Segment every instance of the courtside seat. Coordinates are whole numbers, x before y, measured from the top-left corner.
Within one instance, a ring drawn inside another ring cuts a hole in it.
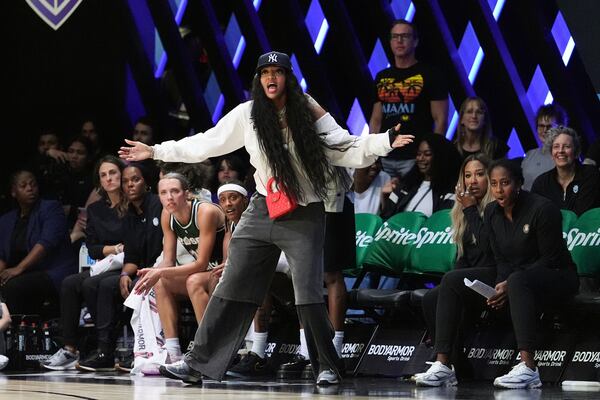
[[[399,308],[407,305],[410,303],[411,291],[394,289],[353,289],[348,292],[348,308],[381,308],[385,309],[394,308]]]
[[[425,215],[419,212],[402,212],[393,216],[381,224],[375,233],[363,260],[360,274],[353,288],[348,292],[348,307],[354,309],[361,309],[376,317],[375,313],[369,312],[375,309],[381,309],[392,310],[409,305],[410,291],[393,288],[359,288],[361,281],[367,273],[374,273],[385,277],[400,278],[409,261],[410,253],[420,227],[427,219]]]
[[[600,313],[600,224],[600,208],[594,208],[584,213],[575,221],[571,223],[570,227],[565,228],[565,211],[562,209],[563,217],[563,230],[567,229],[565,238],[572,257],[577,267],[580,283],[579,294],[575,296],[572,302],[568,308],[573,311],[596,314]]]
[[[412,290],[410,294],[409,304],[411,308],[416,309],[421,309],[422,305],[422,300],[425,295],[430,289],[424,288],[420,288],[418,289]]]

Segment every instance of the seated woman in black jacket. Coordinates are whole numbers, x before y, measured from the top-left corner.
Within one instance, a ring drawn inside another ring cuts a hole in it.
[[[471,268],[449,272],[444,278],[451,276],[455,278],[446,291],[440,290],[437,313],[436,342],[437,361],[424,373],[415,375],[417,384],[429,386],[456,385],[455,371],[449,367],[448,352],[454,338],[457,321],[463,308],[482,308],[486,305],[498,311],[510,303],[510,314],[521,360],[508,374],[495,379],[494,386],[506,388],[536,388],[542,386],[534,359],[536,340],[536,325],[540,313],[546,306],[564,303],[578,291],[578,279],[575,267],[562,236],[560,209],[548,199],[520,189],[523,179],[520,167],[513,161],[502,159],[492,163],[489,170],[491,191],[496,200],[486,207],[484,215],[484,225],[488,227],[490,235],[490,243],[496,263],[496,273],[493,269]],[[486,300],[464,285],[463,278],[477,279],[495,288],[496,294]],[[449,299],[462,299],[452,309],[442,311],[439,305],[452,303]]]
[[[549,199],[562,209],[570,210],[579,215],[592,208],[600,206],[600,173],[595,166],[587,165],[581,165],[579,158],[581,151],[580,139],[575,130],[564,126],[559,126],[548,130],[545,136],[545,146],[550,152],[555,168],[538,176],[533,183],[531,191]]]
[[[381,217],[386,219],[402,211],[419,211],[428,216],[441,209],[451,208],[454,202],[453,187],[456,181],[461,161],[457,151],[443,135],[435,134],[425,134],[417,144],[416,165],[399,181],[395,178],[382,188],[382,204]]]
[[[487,156],[482,153],[467,156],[461,168],[455,194],[457,199],[451,211],[453,240],[457,247],[457,257],[455,265],[455,270],[467,268],[492,268],[495,272],[495,263],[489,245],[489,234],[483,223],[483,213],[485,208],[493,199],[489,184],[489,179],[487,171],[490,161]],[[435,340],[436,313],[441,286],[452,280],[447,277],[441,284],[426,293],[422,301],[423,311],[429,334],[430,339]],[[440,308],[444,313],[448,305],[446,298]]]

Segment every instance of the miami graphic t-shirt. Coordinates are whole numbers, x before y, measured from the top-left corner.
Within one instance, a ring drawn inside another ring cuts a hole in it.
[[[380,131],[383,132],[401,122],[401,133],[415,135],[416,139],[411,145],[392,151],[388,157],[396,159],[408,159],[415,158],[418,138],[425,133],[433,132],[433,119],[431,113],[430,101],[447,100],[448,93],[446,83],[439,72],[430,66],[419,62],[409,68],[401,69],[394,66],[381,71],[376,75],[375,84],[374,102],[381,102],[382,108],[382,122]]]

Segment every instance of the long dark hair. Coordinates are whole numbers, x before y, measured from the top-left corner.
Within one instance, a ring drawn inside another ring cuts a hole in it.
[[[431,149],[433,156],[430,173],[432,190],[438,193],[452,193],[457,179],[461,163],[460,157],[454,146],[442,135],[431,133],[427,133],[417,140],[417,149],[422,142],[426,142]],[[424,177],[419,170],[416,163],[403,179],[407,187],[412,187],[420,185],[424,179]]]
[[[285,69],[286,77],[285,81],[286,97],[285,116],[291,137],[294,143],[299,161],[311,183],[313,191],[319,198],[324,199],[327,194],[327,183],[330,179],[334,179],[339,175],[329,162],[325,153],[327,146],[315,130],[315,117],[303,92],[294,74]],[[261,84],[259,74],[255,74],[252,85],[252,96],[253,102],[251,114],[254,127],[257,134],[260,147],[264,153],[273,174],[289,196],[302,201],[306,195],[300,186],[297,175],[299,171],[295,171],[288,150],[286,149],[277,110],[272,101],[267,98]],[[341,181],[346,187],[347,182]]]

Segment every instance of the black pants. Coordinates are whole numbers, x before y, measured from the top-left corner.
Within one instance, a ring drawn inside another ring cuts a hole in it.
[[[98,337],[98,345],[104,352],[113,352],[114,342],[113,332],[119,310],[116,300],[119,293],[119,287],[120,271],[116,271],[110,271],[94,276],[90,276],[89,271],[71,275],[64,279],[61,288],[61,319],[65,344],[75,346],[77,342],[77,331],[82,303],[85,302],[88,310],[94,319]]]
[[[58,301],[58,293],[51,279],[45,271],[32,271],[26,272],[11,279],[1,287],[1,292],[5,302],[11,314],[39,314],[45,300],[54,301]]]
[[[578,284],[578,279],[575,271],[563,269],[559,270],[542,267],[537,267],[524,270],[520,270],[511,274],[507,281],[507,292],[511,318],[517,341],[518,349],[533,352],[535,348],[535,344],[538,315],[548,306],[559,305],[577,292]],[[439,287],[437,303],[437,309],[434,313],[435,317],[435,341],[434,352],[447,354],[451,352],[456,339],[456,334],[464,312],[476,312],[482,310],[486,307],[485,298],[468,288],[464,284],[464,278],[477,279],[493,287],[496,277],[496,270],[492,268],[471,268],[451,271],[445,274]],[[427,304],[426,319],[431,318],[432,313],[430,303],[424,302],[424,308]]]

